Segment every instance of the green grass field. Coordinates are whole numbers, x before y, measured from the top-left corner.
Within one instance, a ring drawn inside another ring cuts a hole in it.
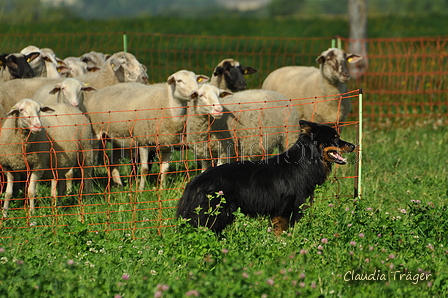
[[[172,175],[170,189],[162,192],[152,191],[153,184],[148,186],[149,192],[132,192],[132,184],[120,192],[113,187],[114,194],[101,194],[86,198],[82,207],[53,208],[50,200],[41,200],[38,211],[42,216],[33,217],[29,223],[20,201],[12,203],[11,219],[2,222],[0,230],[0,297],[250,297],[445,297],[448,290],[447,239],[448,160],[445,154],[448,130],[443,123],[423,119],[390,125],[391,119],[370,119],[365,124],[363,159],[363,195],[361,200],[352,199],[353,179],[336,180],[332,178],[316,191],[316,202],[299,223],[282,236],[275,237],[266,218],[250,219],[238,213],[238,220],[219,238],[208,231],[174,227],[178,223],[173,219],[162,222],[161,235],[152,227],[159,224],[159,218],[173,218],[176,204],[185,182],[181,175]],[[35,33],[38,41],[42,33],[58,34],[92,32],[140,32],[224,36],[307,37],[348,36],[348,22],[343,18],[322,17],[299,20],[278,18],[273,20],[233,19],[199,20],[152,18],[148,19],[30,24],[2,24],[2,34],[16,35],[20,44],[28,44],[19,34]],[[377,16],[369,19],[369,37],[399,37],[445,35],[446,15],[423,16]],[[336,169],[335,176],[351,176],[356,165],[354,156],[350,156],[351,164]],[[349,127],[343,133],[343,139],[356,143],[356,129]],[[61,43],[58,48],[71,50],[73,45]],[[159,72],[167,71],[163,61],[155,61],[160,64]],[[105,184],[99,181],[96,189],[102,192]],[[5,38],[0,44],[8,48],[9,41]],[[49,191],[44,187],[39,191],[48,196]],[[159,210],[161,195],[165,209]],[[207,69],[216,65],[213,59]],[[43,46],[54,47],[42,40]],[[121,47],[121,35],[116,43]],[[107,40],[99,42],[108,46]]]
[[[364,138],[363,173],[364,177],[362,201],[351,198],[335,198],[317,201],[298,224],[280,237],[275,237],[266,219],[252,219],[239,215],[236,223],[228,228],[220,239],[208,231],[185,228],[165,228],[162,237],[145,229],[147,238],[135,240],[128,231],[90,233],[90,228],[73,218],[61,218],[59,224],[66,220],[67,226],[55,229],[50,226],[0,230],[2,237],[13,236],[2,240],[0,251],[0,297],[168,297],[263,297],[293,297],[299,294],[305,297],[441,297],[447,289],[448,272],[446,268],[448,216],[446,211],[448,195],[447,159],[443,154],[448,136],[448,128],[428,125],[424,127],[367,129]],[[334,193],[334,183],[329,182],[316,191],[318,196]],[[347,129],[344,133],[346,140],[356,139],[354,130]],[[129,212],[120,215],[129,216]]]
[[[124,32],[122,31],[153,33],[222,36],[306,37],[333,37],[337,35],[348,37],[349,31],[348,18],[344,16],[322,16],[266,18],[236,17],[226,16],[197,19],[158,17],[151,17],[132,19],[90,20],[66,20],[62,22],[45,22],[39,23],[5,22],[0,20],[2,27],[2,33],[9,34],[36,33],[83,33]],[[405,37],[414,37],[440,35],[448,34],[444,29],[446,21],[446,13],[428,14],[423,12],[415,15],[374,15],[369,17],[368,24],[368,38]]]

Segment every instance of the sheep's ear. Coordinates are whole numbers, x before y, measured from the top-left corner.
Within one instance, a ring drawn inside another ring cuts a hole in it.
[[[5,62],[6,64],[6,58],[7,54],[4,54],[0,55],[0,70]]]
[[[216,67],[216,68],[213,74],[215,76],[221,75],[223,72],[223,68],[220,66]]]
[[[170,85],[175,83],[175,79],[174,75],[170,75],[167,80],[167,83]]]
[[[19,108],[17,106],[13,106],[9,112],[8,111],[7,116],[9,116],[19,112]]]
[[[16,63],[17,59],[18,58],[14,55],[8,55],[6,58],[6,65],[11,68],[16,69],[18,68],[18,64]]]
[[[228,96],[232,96],[235,95],[231,92],[226,90],[222,90],[220,89],[219,97],[221,98],[230,97]]]
[[[63,65],[67,66],[65,62],[61,59],[57,57],[55,58],[56,60],[58,65]]]
[[[63,65],[60,65],[56,67],[57,70],[60,75],[67,75],[65,74],[69,73],[69,68],[67,66]]]
[[[98,91],[94,88],[85,84],[86,85],[83,85],[81,89],[86,92],[94,92]]]
[[[362,59],[362,56],[357,54],[347,54],[347,59],[346,57],[347,62],[351,63],[355,63]]]
[[[243,75],[248,75],[253,74],[257,72],[257,70],[251,67],[242,67],[243,73]]]
[[[26,55],[27,61],[29,63],[31,62],[41,55],[41,53],[37,52],[33,52],[31,53],[30,53]]]
[[[42,57],[44,61],[52,63],[53,61],[52,62],[51,58],[46,55],[42,55]]]
[[[117,71],[122,65],[122,64],[124,64],[119,61],[115,59],[111,59],[110,62],[111,67],[113,71]]]
[[[321,55],[316,59],[316,62],[319,64],[324,64],[326,59],[325,56]]]
[[[96,67],[87,67],[87,71],[90,72],[95,72],[100,70],[100,68]]]
[[[53,95],[61,91],[61,85],[59,84],[55,85],[54,88],[48,93]]]
[[[51,112],[55,112],[55,110],[47,106],[41,106],[40,109],[41,112],[45,112],[49,113]]]
[[[210,78],[208,76],[202,75],[197,75],[196,78],[197,78],[197,82],[200,83],[204,83],[208,81],[209,81]]]

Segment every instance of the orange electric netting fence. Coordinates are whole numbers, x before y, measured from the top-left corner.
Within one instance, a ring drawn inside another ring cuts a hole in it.
[[[0,160],[14,160],[25,165],[4,175],[14,174],[14,193],[3,212],[1,222],[2,238],[13,237],[7,232],[15,229],[32,228],[38,232],[50,229],[56,232],[62,227],[68,227],[79,221],[86,223],[90,232],[99,231],[127,234],[134,238],[143,238],[162,233],[166,229],[178,225],[175,216],[177,203],[187,182],[208,166],[234,160],[260,160],[286,150],[296,141],[300,132],[297,108],[306,105],[315,106],[321,102],[340,101],[344,98],[358,101],[359,89],[345,94],[307,99],[285,99],[259,102],[255,100],[242,104],[222,104],[224,111],[221,118],[215,119],[212,112],[204,112],[208,106],[196,106],[192,104],[183,108],[169,108],[165,111],[150,108],[133,111],[106,112],[109,120],[101,124],[107,127],[104,135],[111,134],[117,125],[125,125],[129,130],[129,136],[98,139],[91,133],[89,124],[81,123],[72,124],[74,117],[85,117],[81,114],[56,114],[42,112],[40,117],[42,129],[33,134],[20,128],[21,121],[30,118],[9,116],[2,124]],[[356,186],[358,152],[347,154],[350,164],[334,167],[325,186],[316,192],[315,201],[353,197]],[[344,130],[345,139],[356,144],[359,121],[337,122],[337,127]],[[31,188],[34,178],[38,183],[34,210],[25,188]],[[133,134],[137,126],[154,128],[156,133],[152,135]],[[182,126],[181,132],[168,131],[174,121]],[[151,143],[144,143],[145,139],[155,140]],[[37,166],[34,154],[41,162]],[[11,142],[4,142],[7,135]],[[148,171],[141,170],[148,167]]]
[[[33,169],[26,167],[16,170],[17,182],[7,212],[1,221],[2,237],[14,228],[43,227],[56,229],[80,221],[87,223],[91,231],[123,232],[137,238],[160,232],[176,225],[175,214],[176,205],[186,183],[199,172],[213,152],[211,144],[223,141],[224,146],[214,158],[228,151],[241,157],[253,153],[262,157],[271,153],[266,146],[273,139],[282,139],[281,134],[294,132],[297,127],[283,124],[288,115],[283,113],[282,124],[272,125],[271,129],[282,127],[283,132],[260,134],[260,128],[246,129],[248,139],[257,139],[258,151],[228,145],[240,130],[236,128],[221,132],[220,137],[189,141],[203,136],[205,130],[187,131],[191,117],[186,117],[185,133],[176,135],[176,142],[139,148],[137,142],[124,138],[113,145],[105,139],[98,148],[92,148],[94,162],[78,161],[73,168],[73,178],[64,175],[66,171],[58,171],[58,150],[48,141],[48,155],[53,163],[39,180],[34,214],[30,214],[25,189],[32,176]],[[332,38],[283,38],[175,35],[150,33],[127,33],[125,46],[123,34],[115,32],[105,33],[62,34],[0,34],[2,53],[15,53],[29,45],[53,49],[59,58],[73,56],[78,57],[92,50],[111,54],[126,49],[148,68],[149,83],[164,82],[169,75],[178,70],[185,69],[210,76],[218,63],[225,58],[233,58],[243,65],[255,68],[258,72],[245,78],[249,89],[259,88],[269,73],[282,66],[291,65],[317,66],[316,58],[331,45]],[[361,111],[368,124],[397,122],[411,123],[428,119],[446,122],[448,114],[448,73],[445,68],[448,58],[448,36],[419,38],[369,39],[363,41],[367,49],[368,70],[361,77],[348,81],[349,90],[362,89],[365,95],[364,108],[359,110],[358,100],[352,99],[352,112],[347,123],[340,123],[339,127],[344,126],[343,138],[355,144],[360,143],[361,135],[356,133],[360,128],[358,115]],[[325,186],[317,190],[316,199],[353,197],[353,187],[359,192],[358,157],[353,153],[348,166],[337,166]],[[51,181],[55,173],[60,186],[68,178],[69,194],[53,198]],[[166,168],[167,163],[163,163],[163,155],[170,160],[165,182],[160,184],[159,168]],[[144,188],[140,189],[140,168],[149,170]],[[2,171],[2,202],[5,198],[6,174]],[[14,155],[1,143],[1,156]],[[314,102],[339,99],[340,95],[327,98],[314,98]],[[350,40],[340,38],[342,48],[347,51]],[[117,179],[112,179],[114,175],[120,177],[124,187],[117,187]],[[304,104],[300,100],[292,99],[292,105]],[[357,91],[343,96],[359,97]],[[88,138],[93,145],[97,140],[92,136]],[[116,121],[120,121],[120,113],[116,112]],[[203,156],[194,155],[195,151],[202,152]],[[17,150],[16,156],[25,157]],[[158,118],[161,122],[169,120]]]
[[[53,49],[57,56],[62,59],[69,56],[78,57],[92,50],[111,54],[126,49],[137,57],[148,69],[149,83],[162,82],[171,74],[180,69],[186,69],[210,76],[218,63],[223,59],[229,57],[239,61],[245,66],[250,66],[259,70],[255,75],[247,76],[248,88],[259,88],[268,74],[279,67],[291,65],[318,66],[315,59],[332,44],[332,38],[299,38],[245,37],[185,35],[131,32],[125,33],[127,43],[123,43],[123,34],[116,32],[109,33],[51,34],[0,34],[1,45],[3,53],[16,52],[31,44],[42,48],[47,47]],[[373,38],[362,41],[367,51],[368,68],[361,78],[353,79],[348,83],[349,90],[362,88],[368,99],[365,104],[364,118],[377,122],[409,120],[414,121],[429,118],[445,118],[448,114],[447,84],[448,72],[445,67],[448,61],[448,36],[413,38]],[[347,51],[350,39],[339,38],[341,47]],[[357,107],[355,103],[352,115],[357,115]]]

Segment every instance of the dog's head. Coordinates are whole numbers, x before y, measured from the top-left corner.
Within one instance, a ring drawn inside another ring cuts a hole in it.
[[[304,120],[300,120],[300,125],[302,130],[301,135],[305,134],[320,150],[323,161],[328,162],[340,164],[347,164],[347,159],[343,158],[341,154],[348,152],[352,152],[356,146],[352,144],[345,141],[341,140],[339,135],[335,129],[329,126],[306,121]]]

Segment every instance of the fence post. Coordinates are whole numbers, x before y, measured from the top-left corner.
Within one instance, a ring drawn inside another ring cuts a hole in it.
[[[357,178],[355,180],[355,188],[354,197],[357,198],[361,199],[362,197],[362,159],[363,141],[362,137],[363,133],[363,105],[362,107],[363,99],[363,90],[359,88],[359,111],[358,115],[359,119],[358,130],[358,143],[359,141],[358,150],[358,154],[357,159],[358,165],[356,169],[356,174]]]
[[[123,51],[126,52],[128,51],[128,43],[127,36],[126,32],[123,32]]]
[[[336,37],[332,39],[331,46],[332,48],[336,48],[340,49],[342,48],[342,44],[340,36],[336,36]]]

